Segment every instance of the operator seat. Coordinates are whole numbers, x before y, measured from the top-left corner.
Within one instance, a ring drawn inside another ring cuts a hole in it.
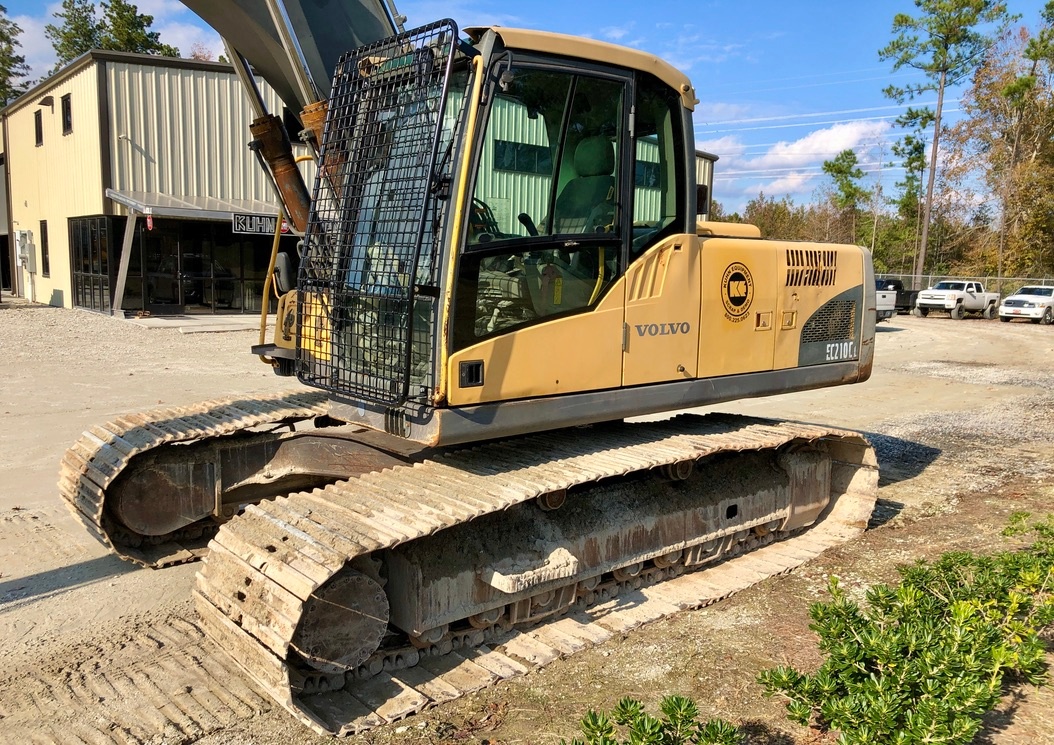
[[[615,181],[613,174],[615,162],[614,148],[610,140],[603,136],[593,136],[582,139],[575,149],[574,165],[577,176],[568,182],[557,198],[555,206],[553,230],[557,233],[578,233],[593,232],[598,225],[606,225],[611,222],[614,209]]]

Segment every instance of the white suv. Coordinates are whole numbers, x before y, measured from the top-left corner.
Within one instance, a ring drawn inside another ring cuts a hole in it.
[[[1003,300],[998,310],[1000,321],[1008,322],[1015,318],[1027,318],[1033,323],[1051,324],[1054,319],[1054,286],[1026,286],[1021,288],[1013,295]]]

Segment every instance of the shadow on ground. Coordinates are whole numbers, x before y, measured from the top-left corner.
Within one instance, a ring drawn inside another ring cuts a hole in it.
[[[908,480],[918,476],[939,457],[942,451],[938,448],[918,442],[873,432],[866,432],[865,435],[875,449],[878,458],[880,478],[879,485],[883,486]]]
[[[796,739],[784,732],[774,729],[766,723],[758,721],[745,721],[738,726],[739,731],[744,735],[744,745],[796,745]]]
[[[0,310],[38,311],[54,311],[60,309],[54,306],[32,303],[21,301],[13,301],[5,299],[3,302],[0,302]]]
[[[914,441],[867,431],[866,436],[875,449],[879,464],[879,486],[885,486],[914,478],[919,475],[941,455],[940,449]],[[879,498],[868,525],[869,530],[887,523],[902,511],[904,506],[901,502]]]
[[[100,557],[17,578],[8,579],[0,583],[0,614],[20,608],[49,596],[139,570],[139,568],[128,563],[114,555],[106,555]]]

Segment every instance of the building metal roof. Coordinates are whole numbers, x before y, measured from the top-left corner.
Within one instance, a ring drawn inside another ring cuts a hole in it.
[[[227,63],[136,53],[93,49],[82,54],[56,73],[41,80],[5,107],[0,108],[0,116],[9,115],[22,107],[40,102],[40,98],[50,90],[95,62],[108,61],[156,67],[217,72],[235,75],[234,68]]]

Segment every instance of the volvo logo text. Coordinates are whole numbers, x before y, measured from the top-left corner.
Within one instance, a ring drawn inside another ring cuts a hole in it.
[[[674,323],[650,324],[647,325],[635,324],[635,328],[639,337],[648,336],[661,336],[681,334],[688,334],[692,328],[688,322]]]

